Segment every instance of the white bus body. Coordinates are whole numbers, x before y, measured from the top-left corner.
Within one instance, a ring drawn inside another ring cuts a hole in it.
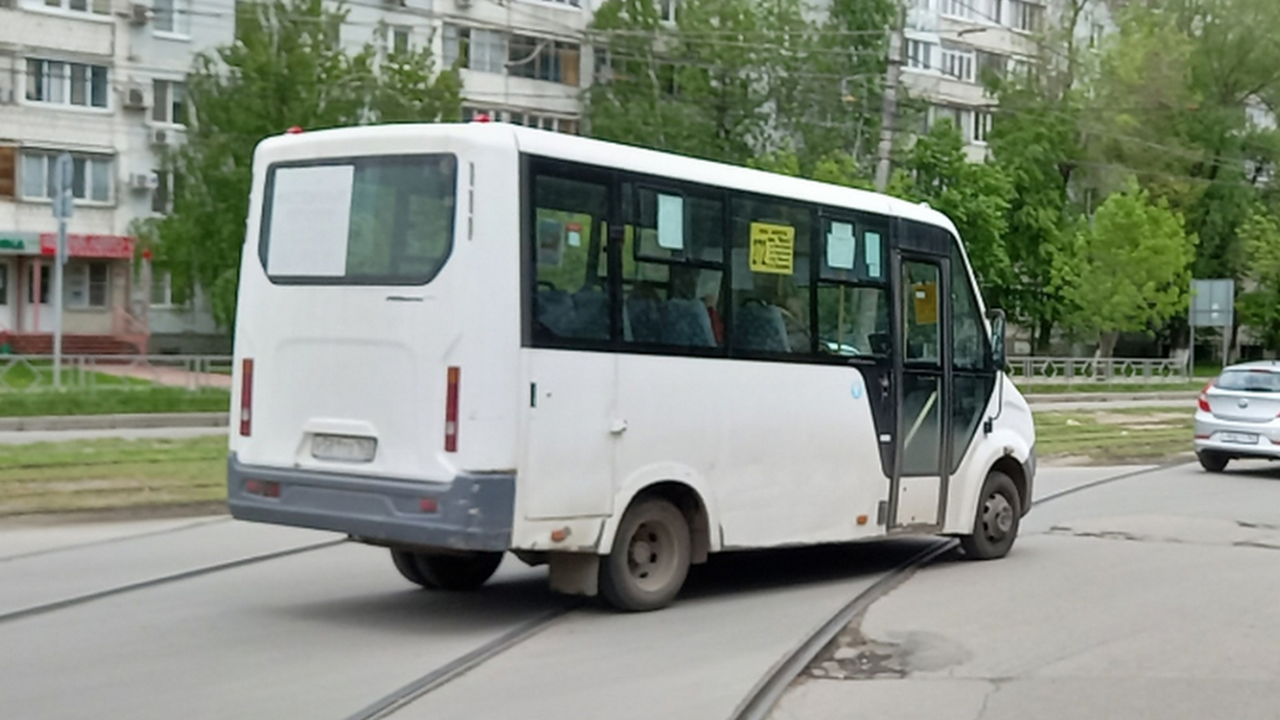
[[[881,195],[572,136],[489,123],[360,127],[267,138],[257,149],[239,288],[228,483],[230,511],[239,519],[337,531],[390,549],[401,573],[426,587],[459,588],[482,585],[506,550],[532,564],[549,563],[553,589],[604,596],[622,608],[648,609],[671,602],[690,563],[722,550],[852,541],[906,533],[961,535],[970,555],[997,558],[1008,551],[1027,506],[1035,471],[1034,430],[1029,406],[1002,372],[1003,322],[989,322],[953,224],[937,211]]]

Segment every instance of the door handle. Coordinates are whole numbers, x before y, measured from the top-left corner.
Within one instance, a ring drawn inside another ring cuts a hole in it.
[[[620,435],[626,431],[628,427],[628,422],[624,419],[614,419],[610,425],[609,432],[614,435]]]

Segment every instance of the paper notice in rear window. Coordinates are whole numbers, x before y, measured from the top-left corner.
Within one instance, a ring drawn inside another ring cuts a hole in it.
[[[354,172],[352,164],[312,167],[280,168],[275,175],[268,248],[267,271],[273,275],[302,277],[309,276],[327,277],[344,275],[346,271],[347,246]]]

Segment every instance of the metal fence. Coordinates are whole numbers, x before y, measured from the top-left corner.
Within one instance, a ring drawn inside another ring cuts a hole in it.
[[[178,387],[193,391],[230,389],[232,361],[230,356],[183,355],[108,356],[64,355],[60,384],[67,388],[128,390],[161,387]],[[1017,384],[1141,384],[1182,383],[1191,380],[1185,359],[1156,359],[1016,356],[1008,358],[1006,370]],[[53,356],[12,355],[0,357],[0,392],[40,392],[53,390]]]
[[[81,389],[142,390],[158,387],[174,387],[197,391],[230,389],[232,358],[228,356],[129,355],[64,355],[60,375],[60,387]],[[0,393],[48,392],[56,389],[54,384],[53,357],[49,355],[0,355]]]
[[[1164,358],[1117,358],[1020,356],[1007,358],[1007,371],[1017,384],[1091,384],[1122,383],[1139,384],[1184,383],[1191,380],[1186,359]]]

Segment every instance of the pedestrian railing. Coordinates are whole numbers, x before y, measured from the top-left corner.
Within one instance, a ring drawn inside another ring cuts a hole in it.
[[[1139,384],[1184,383],[1190,380],[1186,359],[1162,358],[1117,358],[1020,356],[1008,358],[1006,369],[1015,382],[1022,384],[1087,384],[1126,383]]]
[[[193,355],[63,355],[58,381],[55,386],[54,357],[49,355],[0,355],[0,393],[48,392],[59,388],[89,390],[103,389],[120,390],[134,390],[161,387],[176,387],[193,391],[229,389],[231,381],[232,358],[225,356]]]
[[[145,389],[155,387],[179,387],[194,391],[230,388],[232,360],[229,356],[199,355],[72,355],[63,357],[60,386],[67,388]],[[1190,380],[1185,360],[1172,359],[1017,356],[1008,358],[1006,369],[1014,381],[1020,384],[1141,384],[1182,383]],[[53,357],[42,355],[0,355],[0,392],[41,392],[54,389]]]

